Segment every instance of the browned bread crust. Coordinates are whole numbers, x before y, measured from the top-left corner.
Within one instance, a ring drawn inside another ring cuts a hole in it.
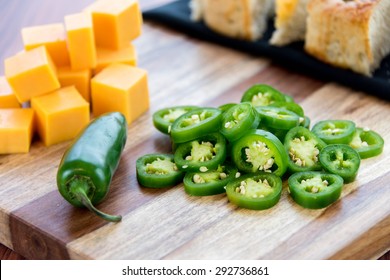
[[[310,54],[323,61],[342,68],[347,68],[359,73],[370,76],[375,69],[380,65],[380,61],[390,52],[390,0],[385,0],[311,0],[308,5],[307,31],[305,41],[305,50]]]

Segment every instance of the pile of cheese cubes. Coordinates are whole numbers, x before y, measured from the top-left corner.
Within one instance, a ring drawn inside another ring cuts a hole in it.
[[[90,108],[94,118],[106,112],[118,111],[124,114],[129,124],[137,118],[149,108],[149,97],[146,71],[136,67],[137,61],[135,49],[131,42],[141,34],[142,18],[138,2],[134,0],[100,0],[93,3],[80,13],[65,16],[64,23],[60,23],[24,28],[21,32],[25,50],[4,60],[5,77],[0,77],[0,154],[29,152],[34,131],[36,131],[44,144],[48,146],[74,138],[90,122]]]

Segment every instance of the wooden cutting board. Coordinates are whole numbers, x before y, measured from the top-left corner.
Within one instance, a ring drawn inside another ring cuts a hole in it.
[[[389,159],[390,153],[390,104],[364,93],[354,91],[334,84],[312,79],[290,70],[283,69],[264,58],[255,57],[193,39],[165,28],[146,22],[143,35],[135,41],[139,59],[139,66],[148,70],[151,100],[151,109],[129,127],[127,144],[108,196],[97,208],[112,214],[122,214],[123,220],[119,223],[106,223],[85,210],[72,207],[57,192],[55,180],[58,164],[69,142],[45,148],[38,138],[34,140],[30,154],[0,155],[0,242],[29,259],[315,259],[366,259],[377,258],[390,249],[390,163]],[[188,104],[214,106],[229,102],[238,102],[243,92],[254,83],[267,83],[293,96],[303,107],[313,123],[325,119],[353,119],[358,126],[368,127],[380,133],[386,141],[383,155],[363,161],[356,181],[344,186],[341,200],[324,210],[308,210],[296,205],[288,195],[285,184],[280,202],[274,208],[264,211],[254,211],[239,209],[228,202],[225,195],[205,197],[191,197],[184,193],[183,185],[161,190],[145,189],[138,185],[135,174],[135,160],[145,153],[170,151],[170,140],[153,127],[151,117],[154,111],[167,106]],[[40,23],[38,18],[33,23]]]

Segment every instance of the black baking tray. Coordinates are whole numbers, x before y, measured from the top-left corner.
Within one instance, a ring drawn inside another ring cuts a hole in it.
[[[303,42],[293,43],[283,47],[277,47],[269,44],[269,40],[274,30],[274,25],[272,19],[268,23],[268,27],[263,37],[259,40],[252,42],[229,38],[216,33],[211,30],[201,22],[195,22],[191,20],[190,15],[189,0],[180,0],[149,10],[143,11],[143,19],[150,20],[161,23],[193,37],[222,45],[234,49],[255,55],[263,56],[271,59],[275,62],[286,67],[291,71],[302,73],[324,81],[333,81],[352,88],[358,91],[362,91],[385,99],[390,100],[390,55],[383,59],[381,65],[374,73],[372,77],[364,76],[351,71],[331,66],[322,62],[307,54],[303,48]]]

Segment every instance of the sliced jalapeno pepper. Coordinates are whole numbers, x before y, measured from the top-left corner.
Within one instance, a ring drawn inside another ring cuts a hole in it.
[[[159,154],[147,154],[137,159],[136,164],[136,171],[137,177],[139,184],[145,187],[154,188],[162,188],[176,185],[181,182],[184,176],[184,172],[180,171],[175,164],[173,155],[169,154]]]
[[[309,171],[305,172],[301,172],[295,173],[288,178],[288,189],[291,196],[296,203],[305,208],[314,209],[318,209],[326,207],[338,200],[341,194],[343,183],[343,178],[337,175],[314,171]]]
[[[327,172],[338,175],[342,177],[346,183],[352,182],[355,178],[357,174],[360,164],[360,157],[358,153],[352,148],[348,145],[342,144],[332,144],[323,148],[320,153],[319,158],[320,162],[322,166]]]
[[[114,112],[105,114],[93,120],[73,142],[64,154],[59,165],[57,176],[57,184],[60,194],[71,204],[78,207],[85,207],[103,219],[113,222],[117,222],[121,220],[121,216],[114,216],[103,213],[93,206],[102,201],[108,193],[110,184],[113,176],[118,166],[120,158],[126,142],[127,136],[127,123],[125,118],[120,112]]]
[[[264,130],[272,133],[273,134],[283,143],[286,135],[289,130],[283,129],[279,129],[270,127],[265,125],[260,120],[260,123],[258,127],[258,129]]]
[[[379,134],[374,131],[367,129],[357,128],[355,132],[352,141],[348,144],[357,151],[361,159],[364,159],[376,156],[382,153],[384,145],[384,140]]]
[[[238,104],[234,103],[227,103],[225,104],[224,104],[218,107],[219,111],[220,109],[222,113],[226,112],[228,110],[232,107]]]
[[[176,106],[174,107],[164,108],[159,110],[154,113],[152,118],[154,126],[161,132],[165,134],[169,134],[170,133],[170,129],[172,124],[177,118],[186,113],[199,108],[200,107],[194,106]]]
[[[254,107],[259,106],[266,106],[274,102],[279,101],[285,101],[285,95],[280,92],[272,87],[268,85],[262,84],[258,84],[251,87],[244,93],[242,97],[241,102],[250,102]]]
[[[285,101],[286,102],[291,102],[295,103],[295,101],[293,97],[289,95],[285,94],[284,93]]]
[[[204,172],[187,173],[184,178],[183,182],[186,193],[196,196],[206,196],[224,193],[226,185],[233,179],[235,178],[235,174],[237,173],[237,169],[228,165],[219,166],[216,170],[211,170]]]
[[[275,102],[271,103],[273,104],[267,105],[273,107],[282,108],[287,110],[293,112],[301,117],[304,117],[304,111],[302,107],[299,104],[292,102],[279,101]]]
[[[171,127],[171,134],[172,140],[176,143],[181,143],[186,142],[219,130],[221,121],[222,115],[220,110],[215,108],[200,108],[189,112],[181,116],[174,121]]]
[[[174,160],[179,169],[189,172],[205,172],[209,170],[213,170],[218,168],[218,166],[224,162],[226,158],[226,141],[224,137],[219,133],[214,133],[196,139],[188,142],[179,144],[175,152],[174,156]]]
[[[291,173],[306,171],[322,170],[321,164],[318,158],[321,150],[326,146],[326,143],[324,142],[308,129],[303,127],[297,126],[299,127],[292,128],[287,134],[285,138],[284,145],[288,153],[289,157],[288,167]]]
[[[356,128],[354,122],[346,120],[325,120],[317,123],[313,126],[312,131],[315,134],[320,138],[327,144],[349,144],[351,141]]]
[[[286,171],[288,163],[288,156],[282,143],[276,136],[269,132],[262,130],[252,130],[232,144],[232,159],[239,170],[248,173],[252,173],[260,171],[268,172],[276,174],[278,176],[282,176]]]
[[[282,188],[282,182],[281,178],[273,174],[261,173],[256,174],[248,174],[240,177],[229,182],[226,188],[227,196],[230,202],[240,207],[255,210],[262,210],[270,208],[277,204],[280,199]]]
[[[301,124],[300,122],[300,126],[302,126],[309,129],[310,127],[311,120],[310,119],[308,116],[304,116],[304,120],[305,119]]]
[[[256,109],[260,116],[262,123],[267,126],[278,129],[282,129],[287,130],[299,125],[305,121],[304,117],[301,117],[295,113],[290,111],[283,108],[274,107],[268,106],[257,106]]]
[[[220,132],[230,141],[233,142],[235,141],[247,133],[248,130],[256,128],[259,124],[260,118],[257,112],[249,102],[244,102],[246,103],[241,103],[234,106],[222,114],[222,124]]]

